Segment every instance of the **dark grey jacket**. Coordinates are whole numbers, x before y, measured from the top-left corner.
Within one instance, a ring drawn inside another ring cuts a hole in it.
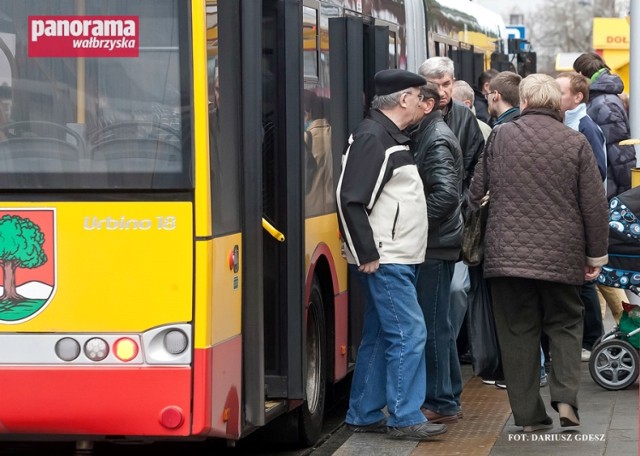
[[[587,105],[587,113],[603,131],[607,144],[607,198],[609,199],[631,188],[631,169],[636,166],[636,159],[634,146],[620,146],[618,142],[630,138],[630,128],[627,114],[618,95],[625,89],[623,83],[619,77],[604,71],[590,86],[590,96]]]
[[[607,263],[608,231],[608,208],[595,158],[586,137],[563,124],[558,111],[525,109],[519,119],[496,127],[487,141],[487,146],[476,168],[470,190],[471,206],[477,206],[483,195],[483,161],[487,160],[490,200],[490,205],[485,242],[484,274],[485,278],[500,277],[516,277],[578,285],[584,284],[584,265],[599,266]]]
[[[412,133],[414,158],[424,186],[429,224],[427,251],[426,255],[427,259],[431,259],[455,261],[459,260],[463,224],[461,212],[461,204],[464,170],[461,150],[457,138],[443,120],[441,110],[436,110],[425,117],[418,127]]]

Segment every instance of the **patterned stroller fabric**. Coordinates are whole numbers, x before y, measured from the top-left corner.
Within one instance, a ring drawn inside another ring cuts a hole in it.
[[[611,199],[609,206],[609,225],[610,229],[609,234],[609,266],[613,268],[629,271],[635,271],[640,273],[640,218],[636,215],[640,213],[640,187],[636,187],[625,192]]]
[[[609,206],[609,263],[603,269],[596,281],[607,286],[629,290],[640,297],[640,216],[640,187],[635,187],[611,199]],[[640,307],[625,303],[623,313],[618,327],[622,333],[628,334],[640,327]],[[635,347],[640,349],[640,334],[634,334],[628,340]]]

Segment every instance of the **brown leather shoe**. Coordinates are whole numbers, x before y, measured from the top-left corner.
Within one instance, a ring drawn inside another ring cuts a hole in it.
[[[429,422],[437,424],[442,423],[454,423],[458,422],[458,414],[450,415],[442,415],[428,409],[422,408],[421,410]]]

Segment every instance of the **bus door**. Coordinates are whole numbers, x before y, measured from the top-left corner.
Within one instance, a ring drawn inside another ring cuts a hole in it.
[[[300,8],[295,2],[276,0],[264,0],[262,18],[263,25],[261,65],[262,101],[262,213],[265,222],[274,227],[278,233],[270,229],[263,230],[263,270],[265,393],[267,400],[284,398],[303,399],[302,363],[303,341],[303,286],[304,206],[302,137],[303,133],[302,102],[302,21]]]
[[[331,51],[330,60],[330,85],[333,102],[331,111],[332,125],[332,142],[334,151],[344,151],[349,135],[365,116],[373,96],[373,77],[377,71],[395,66],[398,62],[390,62],[389,50],[391,44],[395,50],[396,33],[390,33],[388,27],[366,23],[363,18],[355,16],[329,18],[329,35]],[[364,308],[364,293],[356,279],[349,274],[349,362],[354,363],[361,337]],[[334,153],[334,170],[341,170],[341,153]]]
[[[228,0],[217,2],[221,12],[226,8],[237,10],[238,26],[228,28],[229,33],[237,33],[239,51],[228,59],[236,59],[243,71],[230,76],[227,87],[239,84],[235,95],[220,85],[220,98],[223,105],[225,95],[233,103],[240,104],[239,120],[241,124],[240,177],[242,247],[241,258],[242,269],[243,409],[245,424],[249,427],[263,425],[288,407],[287,399],[304,400],[302,363],[303,343],[303,225],[302,156],[301,151],[303,128],[301,110],[302,83],[301,10],[296,2],[277,0],[265,0],[261,2]],[[225,82],[223,65],[220,66],[221,84]],[[222,46],[224,24],[220,21]]]
[[[484,70],[484,53],[475,52],[473,45],[469,45],[464,43],[460,43],[458,49],[453,49],[450,53],[450,58],[454,61],[455,75],[456,80],[463,80],[469,83],[472,87],[476,85],[480,75]]]

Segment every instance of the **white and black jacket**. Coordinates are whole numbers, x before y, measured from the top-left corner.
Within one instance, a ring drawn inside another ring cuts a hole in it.
[[[349,138],[349,145],[342,158],[342,169],[337,189],[337,203],[340,229],[348,262],[359,265],[379,259],[381,264],[418,264],[424,261],[427,243],[428,223],[426,202],[422,182],[409,147],[410,138],[387,117],[379,111],[371,110]]]

